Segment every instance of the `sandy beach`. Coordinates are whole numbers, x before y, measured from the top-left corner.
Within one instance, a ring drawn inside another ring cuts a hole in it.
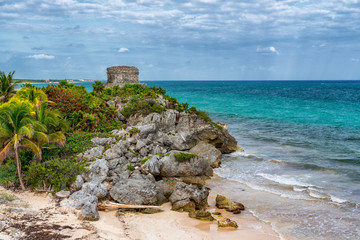
[[[0,206],[1,211],[0,218],[2,222],[1,226],[0,239],[88,239],[107,239],[111,240],[124,239],[183,239],[241,239],[254,240],[267,239],[272,240],[279,239],[278,234],[272,230],[271,226],[258,220],[247,211],[243,211],[241,214],[237,215],[221,210],[215,210],[222,213],[223,217],[228,217],[237,222],[239,226],[237,230],[223,229],[218,229],[216,221],[210,222],[193,219],[189,218],[186,212],[181,213],[172,211],[170,203],[164,204],[163,207],[164,212],[149,215],[143,214],[127,214],[116,216],[116,211],[100,211],[100,221],[92,222],[82,221],[78,220],[74,214],[63,212],[57,205],[56,200],[46,193],[36,193],[28,191],[22,192],[14,192],[0,187],[0,194],[2,199],[11,197],[11,201],[2,202]],[[214,213],[216,192],[212,191],[209,197],[209,211]]]

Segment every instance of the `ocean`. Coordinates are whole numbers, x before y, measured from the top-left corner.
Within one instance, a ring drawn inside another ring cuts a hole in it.
[[[169,95],[207,112],[213,120],[228,124],[228,130],[237,140],[245,152],[237,152],[223,156],[222,167],[215,170],[217,175],[229,183],[212,186],[215,188],[230,195],[233,199],[244,203],[250,212],[260,220],[271,223],[272,227],[285,239],[360,239],[360,88],[360,81],[147,81],[148,86],[160,86],[165,89]],[[86,87],[91,90],[91,83],[85,83]]]

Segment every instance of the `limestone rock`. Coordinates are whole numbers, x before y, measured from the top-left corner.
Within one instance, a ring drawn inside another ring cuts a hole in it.
[[[159,156],[155,155],[156,156],[153,156],[149,159],[146,162],[143,166],[142,166],[144,170],[152,174],[152,175],[157,176],[160,174],[160,169],[162,165],[162,163],[163,162],[159,161]]]
[[[80,176],[82,175],[77,175],[75,182],[73,182],[70,186],[70,192],[72,193],[78,191],[82,188],[82,186],[84,183],[84,181],[82,177]]]
[[[113,144],[117,141],[116,140],[114,137],[104,138],[94,137],[96,138],[91,139],[91,142],[95,145],[100,146],[104,146]]]
[[[166,198],[169,198],[174,191],[176,183],[175,184],[169,183],[169,181],[160,180],[155,183],[156,185],[156,187],[159,193],[163,194]]]
[[[176,186],[173,193],[171,195],[169,199],[170,201],[173,205],[173,210],[178,210],[185,207],[186,206],[191,202],[193,202],[196,209],[204,209],[208,206],[207,202],[207,198],[209,194],[209,189],[205,187],[204,187],[200,189],[195,185],[188,185],[182,182],[177,182]],[[186,212],[188,210],[182,209]]]
[[[102,156],[104,149],[104,147],[102,146],[97,146],[99,147],[94,147],[86,151],[82,154],[81,155],[82,158],[92,159]]]
[[[160,169],[160,175],[163,177],[172,177],[193,176],[212,176],[213,171],[208,161],[201,157],[196,157],[189,159],[185,161],[177,161],[174,155],[182,153],[178,151],[171,151],[168,156],[165,156],[159,160],[163,163]],[[187,154],[189,153],[184,153]]]
[[[80,191],[84,191],[84,192],[95,196],[99,199],[104,198],[107,194],[107,189],[104,184],[103,184],[99,182],[87,182],[82,186],[82,190]]]
[[[82,207],[80,212],[78,216],[78,219],[83,220],[91,221],[95,221],[99,220],[100,217],[98,211],[97,205],[97,201],[95,202],[86,202]]]
[[[88,169],[88,172],[84,174],[83,175],[84,180],[90,182],[90,181],[95,182],[103,182],[106,178],[108,174],[109,170],[108,166],[107,165],[107,161],[104,159],[99,159],[91,163]]]
[[[234,214],[238,214],[242,211],[240,210],[245,210],[245,208],[243,204],[236,202],[234,202],[227,197],[226,196],[218,195],[216,197],[216,207],[221,209],[225,209],[230,212],[233,212]]]
[[[218,220],[218,227],[225,228],[238,228],[238,226],[236,222],[232,220],[231,220],[228,218],[223,218],[225,219]]]
[[[80,190],[71,194],[69,198],[65,199],[60,202],[60,206],[74,210],[78,208],[83,206],[86,202],[92,203],[96,202],[97,205],[98,198],[85,192]]]
[[[156,189],[155,183],[147,178],[144,177],[138,178],[121,179],[110,189],[110,196],[115,200],[120,203],[124,204],[141,205],[153,205],[157,203],[157,196],[158,192]]]
[[[62,198],[66,198],[70,196],[70,191],[62,190],[60,191],[55,194],[57,198],[64,199]]]
[[[220,162],[220,160],[222,156],[222,153],[212,145],[211,144],[200,141],[196,146],[191,149],[190,148],[190,152],[202,157],[206,159],[213,168],[220,167],[221,160]]]
[[[189,213],[189,217],[201,220],[209,221],[213,221],[215,220],[212,216],[210,212],[203,210],[198,210],[190,212]]]

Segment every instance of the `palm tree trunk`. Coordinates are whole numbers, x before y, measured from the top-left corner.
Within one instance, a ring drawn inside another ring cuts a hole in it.
[[[18,174],[20,185],[23,191],[24,189],[25,191],[25,187],[22,180],[21,171],[21,162],[18,155],[18,150],[19,149],[15,148],[15,161],[17,168]]]

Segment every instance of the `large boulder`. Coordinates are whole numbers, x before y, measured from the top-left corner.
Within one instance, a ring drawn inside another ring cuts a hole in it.
[[[212,145],[211,144],[200,141],[196,146],[191,149],[190,150],[191,153],[196,154],[204,158],[209,162],[210,166],[214,168],[219,167],[220,167],[221,162],[220,160],[222,156],[222,155],[221,151],[217,149]]]
[[[219,193],[216,197],[216,207],[220,209],[225,209],[230,212],[234,212],[232,213],[237,214],[241,213],[242,210],[245,210],[245,208],[243,204],[236,202],[234,202],[227,197],[222,195],[219,195]]]
[[[138,177],[134,178],[122,179],[118,180],[116,184],[111,188],[110,192],[110,196],[115,200],[120,203],[124,204],[139,205],[152,205],[157,204],[157,198],[158,192],[156,188],[155,181],[151,181],[148,177]]]
[[[67,209],[71,209],[73,211],[81,207],[86,203],[87,203],[91,204],[96,202],[97,205],[98,198],[95,196],[90,194],[90,193],[80,190],[71,194],[69,198],[65,199],[60,202],[60,206]]]
[[[90,182],[90,181],[94,182],[98,182],[100,183],[104,181],[108,175],[109,169],[107,165],[107,161],[104,159],[99,159],[93,162],[92,162],[88,168],[88,172],[84,174],[82,176],[85,181]]]
[[[212,176],[213,171],[208,161],[201,157],[191,154],[185,152],[175,151],[175,150],[170,152],[160,159],[160,161],[162,164],[160,170],[160,175],[163,177],[173,177],[194,176]],[[182,159],[177,156],[186,156]]]
[[[80,220],[95,221],[99,220],[100,217],[98,212],[97,201],[95,202],[86,202],[82,207],[80,212],[78,212],[78,219]]]
[[[171,195],[169,199],[172,204],[172,210],[179,211],[186,211],[190,212],[195,210],[196,209],[206,209],[208,206],[207,200],[209,193],[209,189],[205,187],[204,187],[200,189],[195,185],[189,185],[182,182],[177,182],[176,186],[173,193]]]
[[[104,184],[103,184],[99,182],[87,182],[83,184],[82,189],[81,191],[85,191],[84,192],[95,196],[99,199],[104,198],[107,194],[107,189]]]

